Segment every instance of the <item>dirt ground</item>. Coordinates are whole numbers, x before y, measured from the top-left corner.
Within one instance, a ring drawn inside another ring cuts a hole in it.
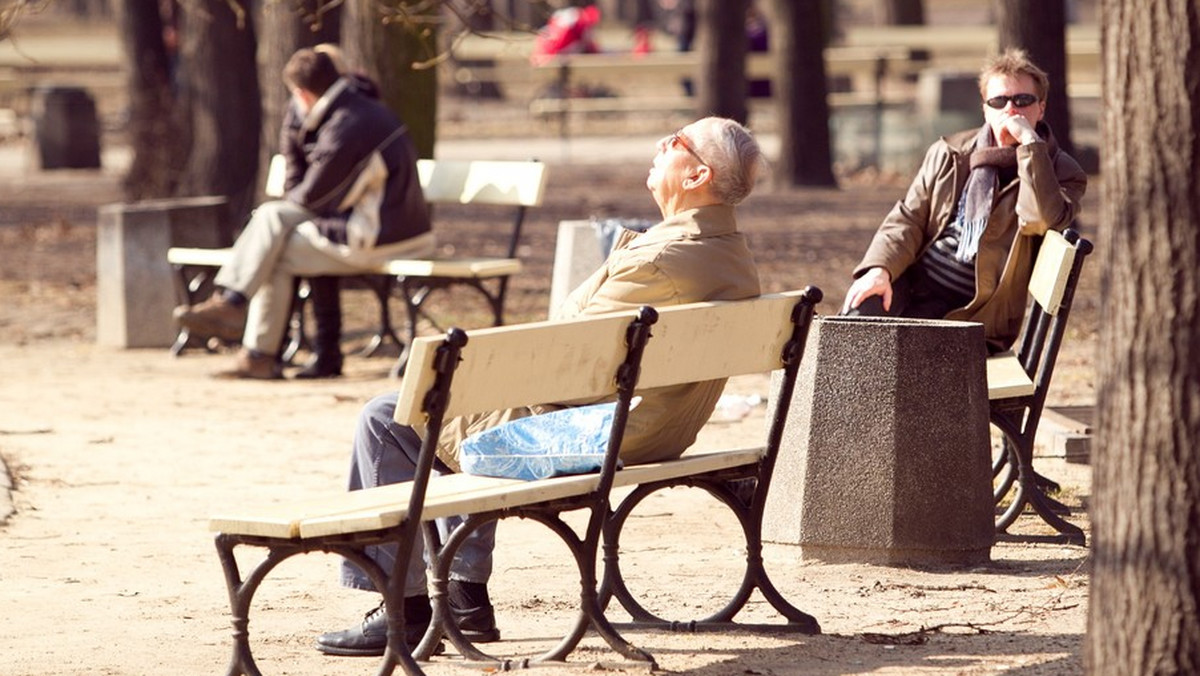
[[[0,454],[12,474],[11,513],[0,527],[0,616],[8,618],[0,637],[0,672],[12,674],[212,674],[224,669],[230,650],[227,596],[206,520],[216,509],[341,490],[354,415],[366,399],[395,385],[387,377],[390,359],[350,357],[345,378],[324,382],[229,382],[208,377],[229,364],[230,356],[194,350],[175,360],[164,350],[115,350],[95,346],[95,207],[120,199],[114,172],[7,173],[0,182],[0,396]],[[702,674],[1080,674],[1089,572],[1088,548],[1007,540],[994,546],[991,563],[970,567],[905,568],[801,561],[795,547],[769,544],[765,556],[775,583],[794,604],[816,616],[825,632],[817,637],[773,631],[702,634],[627,631],[627,638],[655,655],[663,672]],[[765,185],[739,211],[770,291],[817,283],[829,298],[822,311],[832,312],[845,291],[849,271],[905,182],[891,177],[843,176],[841,189],[774,190]],[[684,620],[713,611],[733,590],[740,549],[735,523],[715,502],[694,490],[652,499],[627,538],[626,563],[655,606]],[[259,594],[252,625],[258,654],[268,674],[373,674],[374,660],[323,657],[310,647],[316,633],[352,625],[375,601],[336,586],[334,557],[309,555],[278,568]],[[649,161],[552,165],[548,204],[532,213],[523,256],[528,264],[510,300],[513,320],[541,318],[546,310],[556,222],[591,216],[652,217],[653,205],[641,185]],[[562,563],[563,547],[535,523],[502,523],[492,593],[505,639],[497,654],[518,655],[545,649],[569,626],[573,571]],[[1053,404],[1087,404],[1094,402],[1092,367],[1098,309],[1094,264],[1086,279],[1051,398]],[[1089,468],[1048,456],[1039,460],[1041,470],[1064,483],[1064,500],[1078,509],[1072,519],[1088,530]],[[622,661],[593,635],[566,666],[550,667],[548,673],[644,672],[642,665]],[[755,443],[762,437],[762,406],[740,420],[710,423],[699,445],[714,448]],[[491,245],[486,227],[449,210],[438,215],[447,248]],[[363,341],[375,311],[365,292],[347,292],[347,341]],[[765,376],[731,381],[731,393],[767,395]],[[480,672],[461,663],[452,653],[429,666],[432,674]],[[779,621],[758,596],[747,612],[750,621]],[[1021,535],[1042,534],[1037,518],[1025,516],[1012,529]]]

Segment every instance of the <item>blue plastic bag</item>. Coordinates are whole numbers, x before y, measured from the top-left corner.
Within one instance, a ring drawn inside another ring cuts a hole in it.
[[[578,474],[600,471],[607,449],[616,403],[605,403],[566,409],[514,420],[473,435],[462,442],[459,460],[463,472],[474,475],[531,480],[563,475]]]

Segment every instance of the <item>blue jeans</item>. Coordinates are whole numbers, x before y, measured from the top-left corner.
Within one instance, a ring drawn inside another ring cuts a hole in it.
[[[393,418],[398,394],[393,392],[375,397],[364,408],[359,416],[353,444],[349,482],[349,491],[413,480],[422,439],[411,427],[397,423]],[[495,532],[494,522],[475,530],[460,547],[450,569],[450,578],[469,582],[486,583],[491,574]],[[407,576],[405,596],[427,595],[423,541],[419,536],[412,552]],[[366,590],[375,590],[375,586],[362,570],[348,561],[343,561],[341,579],[343,586]],[[395,561],[397,550],[396,545],[369,546],[366,553],[386,572],[390,572]],[[462,519],[455,517],[436,521],[443,542]],[[449,473],[443,465],[439,473]]]

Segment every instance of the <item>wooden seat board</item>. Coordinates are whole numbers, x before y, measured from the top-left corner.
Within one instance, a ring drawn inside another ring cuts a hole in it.
[[[535,481],[526,481],[457,475],[436,478],[428,485],[422,515],[424,520],[517,507],[584,495],[594,490],[598,484],[599,474],[587,474],[558,477]],[[688,455],[675,460],[626,467],[615,474],[614,487],[629,486],[706,473],[755,463],[763,456],[764,448],[738,450]],[[298,518],[295,523],[301,538],[310,538],[346,533],[369,531],[393,527],[400,523],[407,513],[408,503],[383,500],[369,508],[354,511]],[[460,477],[466,478],[457,482],[452,480]]]
[[[371,531],[398,525],[407,513],[412,483],[399,483],[357,491],[342,492],[299,501],[283,502],[210,517],[210,531],[240,535],[285,538],[310,538],[333,534]],[[576,475],[533,481],[455,474],[433,477],[428,487],[423,515],[424,520],[524,505],[586,494],[595,488],[599,475]],[[695,475],[755,463],[763,456],[763,448],[690,454],[674,460],[626,467],[617,473],[614,485],[620,487]]]
[[[987,377],[989,400],[1003,399],[1033,395],[1035,386],[1029,375],[1025,371],[1016,355],[1010,351],[989,357],[986,362]]]

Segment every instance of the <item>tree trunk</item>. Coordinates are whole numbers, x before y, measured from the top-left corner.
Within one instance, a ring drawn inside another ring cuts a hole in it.
[[[257,190],[265,184],[263,175],[272,155],[278,152],[279,131],[286,108],[290,101],[290,94],[283,82],[282,71],[288,60],[298,49],[324,43],[338,43],[340,36],[340,8],[336,7],[317,18],[310,12],[297,11],[290,3],[266,2],[261,6],[257,58],[263,113],[261,130],[261,148],[259,161],[260,177],[254,182]]]
[[[180,174],[182,155],[173,143],[178,137],[174,124],[174,97],[172,89],[172,59],[164,38],[164,21],[157,4],[136,0],[126,0],[119,5],[118,28],[128,68],[129,113],[129,131],[132,160],[124,181],[125,199],[132,201],[169,196],[173,191]]]
[[[881,0],[881,6],[883,17],[883,24],[888,25],[924,25],[925,21],[923,0]]]
[[[367,74],[380,85],[383,102],[407,125],[420,157],[432,158],[436,139],[437,93],[436,67],[421,65],[437,56],[437,35],[436,24],[439,13],[437,4],[422,8],[416,15],[417,4],[404,0],[377,0],[373,2],[349,2],[344,5],[342,20],[342,42],[348,61],[361,65]]]
[[[697,39],[701,71],[697,80],[697,114],[701,116],[714,115],[734,119],[744,124],[748,123],[746,66],[747,42],[745,31],[745,22],[748,0],[697,0]]]
[[[1067,91],[1065,0],[997,0],[996,5],[999,28],[999,46],[1002,51],[1009,48],[1019,48],[1025,50],[1033,61],[1049,75],[1049,85],[1045,121],[1051,128],[1060,147],[1069,154],[1075,154],[1071,138],[1070,103]]]
[[[774,36],[779,62],[774,86],[782,149],[775,168],[775,179],[782,184],[792,186],[831,186],[836,184],[832,171],[832,159],[825,65],[823,56],[824,22],[819,19],[825,3],[821,0],[777,0],[774,5]]]
[[[1094,467],[1093,566],[1086,658],[1091,674],[1200,674],[1200,359],[1200,200],[1196,179],[1200,172],[1200,20],[1194,0],[1104,0],[1101,5],[1104,102],[1104,189],[1099,252],[1105,274],[1098,381],[1099,445]]]
[[[218,2],[181,3],[180,25],[181,57],[179,69],[180,109],[186,120],[187,137],[184,146],[188,160],[176,194],[181,196],[222,195],[228,198],[230,217],[238,224],[247,217],[255,201],[261,121],[261,105],[255,59],[255,38],[250,0],[222,0]]]

